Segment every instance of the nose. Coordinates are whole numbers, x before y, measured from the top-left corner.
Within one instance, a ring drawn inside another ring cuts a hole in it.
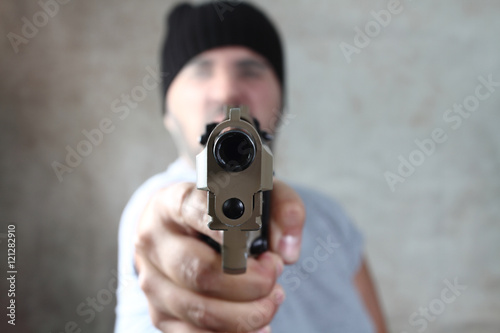
[[[214,75],[210,89],[210,95],[211,102],[217,105],[240,105],[244,103],[243,97],[243,93],[241,85],[239,81],[230,71],[224,70],[220,70]]]

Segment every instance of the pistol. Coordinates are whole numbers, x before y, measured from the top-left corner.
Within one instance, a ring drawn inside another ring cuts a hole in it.
[[[246,106],[224,106],[225,119],[219,123],[213,123],[206,125],[206,132],[200,138],[200,143],[205,147],[196,157],[197,189],[207,191],[207,212],[209,216],[208,227],[213,230],[223,230],[223,241],[221,246],[206,235],[201,237],[221,253],[223,272],[229,274],[245,274],[248,255],[256,256],[267,250],[270,212],[270,195],[273,185],[273,156],[268,144],[272,139],[271,135],[261,130],[258,120],[252,118]]]

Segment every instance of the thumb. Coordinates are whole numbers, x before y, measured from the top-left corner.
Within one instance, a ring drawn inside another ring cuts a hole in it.
[[[299,195],[292,188],[281,181],[275,180],[273,186],[271,198],[271,215],[270,234],[271,250],[279,254],[282,258],[285,264],[292,264],[298,260],[300,253],[302,237],[302,232],[305,220],[305,210],[304,205]]]

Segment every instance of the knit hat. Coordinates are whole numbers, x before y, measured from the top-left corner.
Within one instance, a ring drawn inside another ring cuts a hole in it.
[[[278,32],[268,18],[258,9],[250,4],[239,1],[212,1],[196,6],[184,3],[178,5],[169,13],[167,21],[167,32],[161,55],[161,73],[165,73],[162,82],[162,101],[164,101],[169,86],[185,64],[189,62],[192,58],[205,51],[217,47],[234,45],[247,47],[267,59],[274,71],[280,83],[283,97],[284,93],[284,70],[282,46]],[[165,104],[162,111],[165,112]]]

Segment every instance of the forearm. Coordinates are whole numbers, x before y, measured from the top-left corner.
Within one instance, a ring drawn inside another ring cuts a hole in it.
[[[377,333],[386,333],[387,331],[385,321],[379,301],[377,296],[376,289],[373,283],[368,266],[365,259],[363,258],[361,266],[355,277],[354,282],[356,287],[371,318]]]

